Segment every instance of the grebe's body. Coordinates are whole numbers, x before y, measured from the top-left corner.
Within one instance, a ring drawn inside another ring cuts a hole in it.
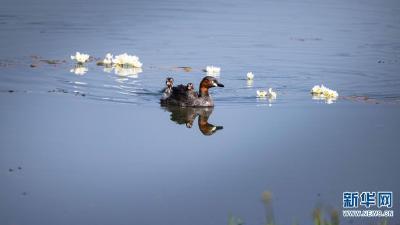
[[[164,92],[163,96],[161,99],[161,105],[171,105],[185,107],[213,107],[214,103],[212,98],[209,93],[209,88],[216,87],[224,87],[224,84],[219,83],[217,79],[211,76],[207,76],[202,79],[200,86],[198,93],[194,91],[194,87],[192,83],[185,85],[172,86],[167,94],[168,84],[168,77],[167,80],[167,87]]]

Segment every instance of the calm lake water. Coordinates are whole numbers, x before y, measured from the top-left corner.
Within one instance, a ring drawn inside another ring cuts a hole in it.
[[[388,224],[400,224],[399,178],[400,114],[400,1],[293,1],[145,1],[54,1],[2,0],[0,11],[0,166],[0,224],[8,225],[81,224],[167,224],[184,225],[227,224],[229,214],[240,218],[247,224],[265,224],[272,207],[275,224],[311,224],[313,210],[320,207],[326,214],[335,209],[341,216],[343,191],[394,191],[394,216]],[[212,90],[216,106],[212,109],[166,109],[159,106],[160,91],[167,76],[173,76],[177,83],[193,82],[197,88],[207,64],[222,67],[219,79],[226,87]],[[79,50],[100,59],[107,53],[120,54],[125,52],[139,56],[144,65],[140,74],[120,76],[130,71],[108,71],[92,62],[87,64],[87,72],[83,75],[74,74],[74,64],[68,57]],[[332,104],[313,99],[309,92],[314,85],[321,83],[339,92],[340,98]],[[274,88],[279,95],[275,102],[256,98],[256,89]],[[376,224],[380,219],[340,219],[342,224]],[[272,194],[272,202],[265,207],[261,195],[266,191]],[[246,74],[251,70],[256,76],[252,83],[246,82]],[[178,67],[191,67],[190,72]],[[45,60],[57,60],[55,65]]]

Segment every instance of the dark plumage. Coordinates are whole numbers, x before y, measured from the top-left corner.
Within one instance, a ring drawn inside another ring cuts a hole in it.
[[[214,87],[224,87],[224,84],[219,83],[217,79],[211,76],[207,76],[202,79],[199,89],[199,93],[194,91],[194,87],[192,83],[185,85],[180,85],[172,87],[169,93],[167,94],[164,93],[163,97],[161,99],[161,105],[172,105],[184,107],[213,107],[214,105],[212,98],[209,94],[208,89]]]
[[[172,90],[174,79],[170,77],[167,77],[166,80],[166,87],[162,90],[163,94],[162,99],[166,99],[167,98],[171,95],[172,91]]]

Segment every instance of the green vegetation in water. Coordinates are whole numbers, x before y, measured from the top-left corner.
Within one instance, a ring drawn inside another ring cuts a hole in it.
[[[39,61],[45,63],[52,65],[64,63],[66,63],[66,61],[64,60],[50,60],[44,59]]]
[[[313,216],[313,220],[315,225],[339,225],[339,214],[337,210],[331,210],[329,213],[328,220],[325,216],[324,212],[321,208],[317,207],[319,208],[314,209]]]
[[[233,215],[229,215],[228,220],[228,225],[244,225],[244,223],[240,218],[232,216]]]
[[[314,225],[340,225],[340,218],[338,210],[333,209],[325,210],[320,206],[315,208],[312,214],[313,220]],[[262,201],[264,205],[266,214],[265,221],[265,225],[277,225],[275,222],[272,204],[272,193],[268,191],[262,192]],[[241,218],[230,214],[228,217],[228,225],[244,225],[245,223]],[[384,218],[378,225],[388,225],[388,218]],[[295,225],[299,223],[295,222],[292,224]]]
[[[176,68],[181,69],[185,72],[191,72],[192,71],[192,67],[186,66],[180,66]]]

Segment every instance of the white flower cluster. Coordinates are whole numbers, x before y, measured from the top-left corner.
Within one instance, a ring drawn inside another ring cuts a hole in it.
[[[271,89],[273,88],[269,88],[268,91],[270,98],[275,99],[276,99],[277,95],[277,93],[276,92]]]
[[[311,94],[321,98],[330,99],[335,99],[339,96],[337,92],[324,86],[325,85],[316,85],[312,88],[311,93]]]
[[[207,66],[205,70],[204,70],[207,74],[209,76],[219,76],[221,69],[220,67],[211,66]]]
[[[253,80],[254,78],[254,74],[251,72],[249,72],[245,75],[247,76],[247,80]]]
[[[112,72],[113,69],[115,73],[115,74],[121,76],[136,78],[139,73],[143,72],[142,68],[142,63],[140,62],[138,57],[133,55],[129,55],[126,53],[113,57],[112,53],[107,53],[105,57],[101,63],[105,66],[104,71],[108,73]]]
[[[267,96],[267,92],[264,90],[257,90],[257,97],[261,97],[262,98]]]
[[[88,61],[90,56],[87,54],[85,54],[78,52],[77,51],[75,55],[71,55],[70,59],[71,57],[71,59],[76,61],[79,64],[83,64]]]
[[[139,61],[139,57],[138,57],[134,55],[130,55],[126,53],[119,55],[118,55],[113,58],[112,59],[112,55],[109,53],[108,53],[105,60],[111,60],[113,64],[123,67],[130,67],[141,68],[143,64]]]
[[[142,67],[142,63],[140,62],[138,57],[133,55],[130,55],[126,53],[113,57],[112,53],[107,53],[104,59],[100,62],[98,62],[106,67],[113,67],[118,68],[116,67],[125,68],[140,68]],[[90,57],[90,55],[81,53],[80,52],[76,52],[76,54],[71,56],[72,60],[76,61],[77,65],[70,71],[75,73],[76,74],[81,75],[85,74],[88,70],[87,68],[80,68],[78,67],[83,67],[84,63],[88,62]],[[120,69],[115,73],[122,74],[132,74],[133,72],[132,71],[128,72]],[[139,71],[135,70],[135,75],[143,71]]]
[[[268,97],[268,98],[272,99],[276,99],[277,95],[277,93],[276,92],[271,89],[273,88],[269,88],[268,91],[262,90],[257,90],[257,97],[262,98]]]
[[[103,60],[103,64],[106,66],[108,66],[112,65],[113,61],[113,55],[109,53],[108,52]]]

